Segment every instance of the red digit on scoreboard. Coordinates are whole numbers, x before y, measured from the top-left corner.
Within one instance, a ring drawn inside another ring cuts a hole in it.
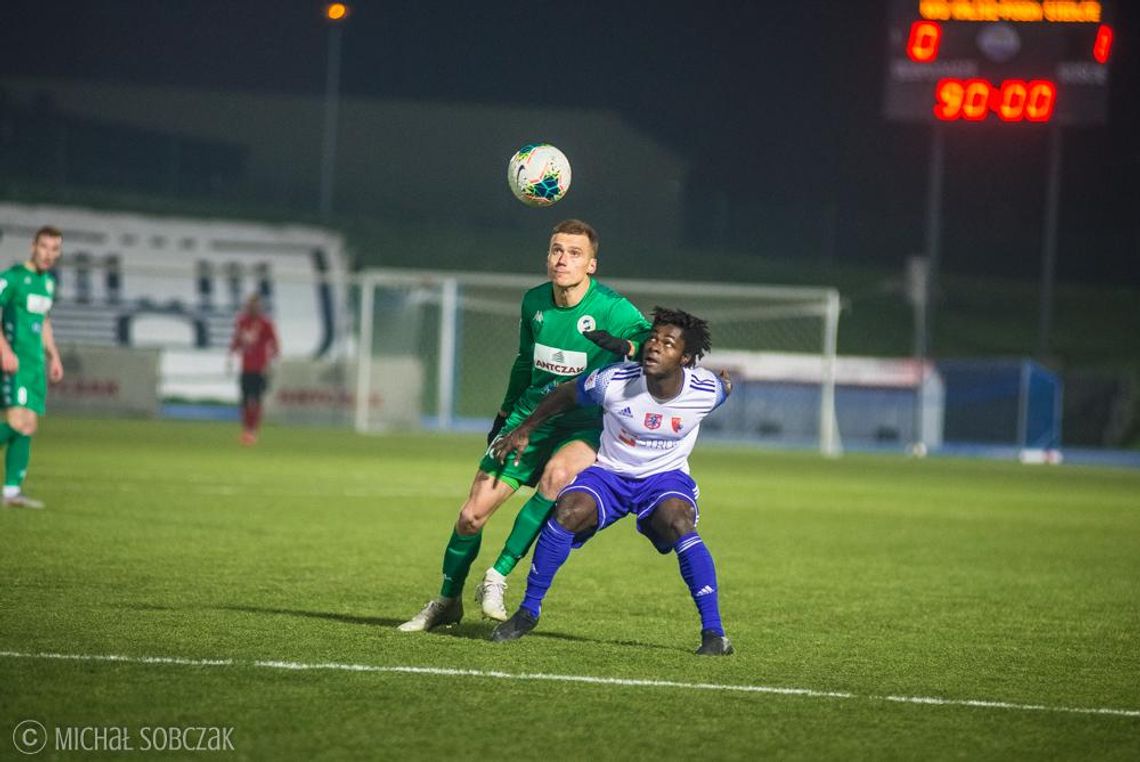
[[[1113,39],[1113,31],[1111,27],[1107,25],[1100,25],[1094,42],[1093,51],[1094,60],[1101,64],[1106,64],[1110,56]],[[912,39],[913,37],[913,28],[912,30]]]
[[[961,81],[953,79],[943,79],[936,84],[936,103],[934,107],[934,113],[937,119],[945,121],[951,121],[959,118],[965,93],[965,89]]]
[[[1026,83],[1020,80],[1009,80],[1002,83],[997,108],[997,112],[1000,119],[1008,122],[1023,120],[1028,94],[1028,89]]]
[[[991,86],[987,81],[980,79],[971,79],[965,81],[965,93],[962,108],[962,115],[964,119],[971,121],[980,121],[986,118],[989,108]]]
[[[906,52],[910,60],[919,63],[927,63],[933,61],[937,56],[941,38],[941,28],[937,23],[926,21],[915,21],[911,26]]]
[[[1056,97],[1056,88],[1053,82],[1045,80],[1036,80],[1028,82],[1028,94],[1025,109],[1026,120],[1037,122],[1047,122],[1053,114]]]

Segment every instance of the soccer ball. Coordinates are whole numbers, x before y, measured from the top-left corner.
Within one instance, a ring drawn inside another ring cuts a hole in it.
[[[571,169],[568,159],[558,148],[548,144],[530,144],[519,149],[510,160],[508,167],[508,183],[515,196],[526,205],[534,207],[543,207],[553,205],[565,195],[571,185]]]

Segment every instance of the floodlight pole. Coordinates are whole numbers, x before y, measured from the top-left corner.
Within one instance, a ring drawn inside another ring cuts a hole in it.
[[[1062,130],[1060,126],[1052,125],[1049,132],[1049,159],[1046,192],[1043,237],[1043,246],[1037,351],[1037,359],[1044,360],[1049,351],[1054,295],[1054,288],[1057,253],[1058,213],[1063,153]]]
[[[327,223],[331,217],[333,201],[334,172],[337,136],[339,97],[339,87],[341,60],[341,29],[344,16],[333,17],[328,14],[326,21],[328,28],[327,63],[319,192],[319,214],[322,223]]]

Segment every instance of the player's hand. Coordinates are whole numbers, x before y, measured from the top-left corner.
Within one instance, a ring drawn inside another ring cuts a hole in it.
[[[605,350],[626,358],[631,353],[632,347],[629,341],[617,337],[603,330],[583,331],[583,336]]]
[[[488,447],[494,441],[503,427],[507,418],[501,411],[496,416],[487,435],[487,441]]]
[[[521,460],[521,456],[529,444],[529,432],[522,426],[495,441],[491,447],[492,455],[501,463],[505,463],[509,453],[514,453],[513,464],[517,466]]]
[[[0,369],[5,373],[11,374],[17,372],[19,367],[19,362],[18,358],[14,352],[8,350],[0,352]]]
[[[726,396],[731,395],[733,388],[733,383],[729,373],[725,368],[719,371],[718,375],[724,387]]]
[[[48,372],[48,378],[51,383],[58,383],[64,378],[64,371],[61,360],[56,356],[50,357]]]

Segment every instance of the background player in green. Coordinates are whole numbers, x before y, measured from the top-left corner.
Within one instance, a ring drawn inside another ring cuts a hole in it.
[[[508,389],[487,440],[489,446],[500,431],[509,431],[522,422],[557,383],[635,354],[651,325],[631,302],[591,278],[597,267],[598,237],[593,228],[580,220],[565,220],[554,227],[546,256],[549,281],[526,292],[521,305],[519,352],[512,367]],[[537,486],[535,493],[521,509],[500,556],[486,574],[476,594],[485,615],[503,622],[508,616],[503,600],[507,575],[528,550],[544,524],[559,491],[595,460],[601,429],[601,409],[590,406],[551,419],[536,431],[518,463],[499,463],[489,452],[484,455],[455,525],[443,559],[443,583],[438,597],[431,600],[415,617],[399,626],[401,631],[422,631],[460,621],[463,614],[461,595],[469,570],[479,552],[483,524],[521,485]]]
[[[5,421],[0,424],[0,443],[6,445],[3,505],[16,507],[43,508],[43,503],[23,495],[21,489],[30,458],[30,443],[38,424],[38,417],[45,412],[46,380],[57,382],[63,378],[63,370],[48,317],[55,296],[55,278],[50,272],[61,255],[62,233],[54,227],[42,227],[34,236],[29,260],[0,273],[0,308],[2,312],[3,334],[0,338],[0,362],[3,402],[6,409]]]

